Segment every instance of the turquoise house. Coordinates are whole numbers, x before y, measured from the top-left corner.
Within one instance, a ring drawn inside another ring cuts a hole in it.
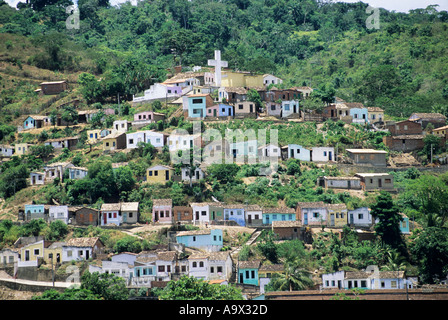
[[[133,273],[136,277],[149,276],[154,276],[154,278],[157,274],[155,265],[142,265],[140,266],[135,266],[134,269],[134,273]]]
[[[399,225],[401,233],[406,234],[410,234],[410,227],[409,218],[403,214],[401,214],[402,220],[403,221],[399,222]]]
[[[356,107],[350,109],[350,117],[351,115],[353,119],[353,123],[359,123],[363,124],[369,122],[368,117],[368,109],[366,108],[356,108]]]
[[[28,204],[30,205],[25,205],[24,208],[25,212],[26,220],[37,219],[41,218],[45,219],[45,205],[41,204]]]
[[[207,108],[207,107],[211,107],[214,103],[213,100],[209,94],[196,94],[188,96],[187,97],[188,117],[193,118],[202,118],[206,117],[207,113],[206,114]]]
[[[187,247],[196,248],[205,250],[209,252],[215,252],[220,250],[223,246],[223,233],[222,229],[204,229],[206,230],[183,231],[178,233],[176,236],[177,243],[185,245]]]
[[[258,277],[259,279],[258,272],[261,264],[260,260],[256,260],[252,261],[239,261],[238,264],[238,283],[253,285],[258,286],[259,284]]]
[[[263,224],[266,225],[272,225],[272,221],[296,221],[296,214],[294,209],[292,208],[282,207],[284,208],[263,208],[262,213]]]

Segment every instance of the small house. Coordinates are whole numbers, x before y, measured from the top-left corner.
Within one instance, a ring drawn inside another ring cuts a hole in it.
[[[207,107],[207,117],[233,117],[234,115],[234,107],[230,105],[222,103],[213,106]]]
[[[397,135],[395,136],[383,136],[383,142],[389,149],[393,151],[410,152],[415,150],[419,150],[423,149],[424,145],[424,135]]]
[[[45,248],[46,249],[54,242],[46,240],[41,240],[39,241],[30,243],[25,245],[20,248],[20,259],[18,263],[18,267],[38,266],[39,260],[43,260]]]
[[[432,133],[432,134],[441,138],[441,139],[448,140],[448,126],[444,126],[433,130]]]
[[[261,265],[261,261],[259,260],[254,260],[252,261],[238,261],[237,270],[237,279],[238,283],[257,286],[259,285],[259,274],[258,276],[259,269]]]
[[[394,189],[394,180],[392,175],[387,173],[358,173],[354,175],[361,179],[361,186],[363,191],[374,191],[378,190],[393,191]]]
[[[388,153],[382,150],[366,149],[346,149],[347,156],[354,164],[359,165],[364,165],[382,167],[386,167],[387,163],[386,158]]]
[[[24,143],[16,143],[14,147],[15,149],[14,154],[18,156],[28,154],[30,150],[29,151],[30,144]]]
[[[206,202],[201,202],[203,203],[192,203],[190,204],[193,212],[193,223],[209,223],[210,221],[210,203]]]
[[[134,224],[138,222],[139,214],[139,202],[121,202],[120,213],[121,211],[122,219],[122,223],[125,224]]]
[[[87,142],[90,144],[94,144],[100,141],[101,137],[101,129],[95,129],[91,130],[87,130]]]
[[[0,145],[0,156],[3,157],[11,157],[13,154],[15,150],[16,149],[12,146],[8,145]]]
[[[445,115],[438,113],[412,113],[408,120],[413,121],[419,123],[422,127],[424,130],[428,125],[430,122],[436,129],[447,125],[447,119]]]
[[[254,102],[250,101],[240,101],[234,103],[234,111],[235,117],[244,118],[256,118],[257,116],[257,112],[256,107]]]
[[[191,207],[189,206],[175,206],[172,208],[173,218],[173,222],[183,224],[181,223],[190,224],[193,222],[193,212]]]
[[[294,144],[289,144],[287,147],[287,159],[292,158],[297,159],[303,161],[311,161],[311,150],[305,148],[300,145]]]
[[[44,185],[45,183],[45,172],[38,171],[37,173],[36,171],[30,173],[30,184],[31,186],[38,185]]]
[[[172,199],[153,199],[152,215],[154,224],[155,223],[173,223],[174,218],[173,213],[172,203]]]
[[[301,222],[303,226],[321,226],[326,225],[327,217],[327,206],[321,201],[317,202],[298,202],[296,209],[297,219]]]
[[[145,111],[141,112],[134,114],[134,122],[143,121],[158,122],[159,120],[163,120],[165,119],[165,115],[161,113],[159,113],[152,111]]]
[[[374,223],[375,222],[372,216],[368,207],[361,207],[353,210],[348,210],[348,219],[347,223],[351,226],[356,227],[371,227]]]
[[[262,209],[263,219],[263,224],[266,225],[271,225],[273,221],[296,221],[296,212],[293,208],[283,207],[275,207],[271,208],[264,208]]]
[[[101,139],[103,143],[103,150],[106,151],[112,151],[120,149],[125,149],[126,147],[126,136],[125,132],[116,131],[116,132],[110,134]]]
[[[62,81],[44,82],[40,83],[40,88],[41,92],[45,95],[51,95],[58,94],[67,90],[68,89],[68,85],[67,81]]]
[[[335,155],[334,147],[314,147],[312,148],[311,149],[311,161],[316,162],[324,162],[335,161],[336,158]]]
[[[277,275],[284,274],[284,264],[264,264],[259,268],[258,272],[259,276],[259,280],[260,292],[261,294],[265,292],[265,286],[269,284],[272,278]]]
[[[244,205],[238,204],[234,204],[236,205],[223,205],[223,208],[224,220],[229,221],[234,221],[240,226],[245,226],[245,210]]]
[[[113,128],[115,131],[122,132],[127,132],[131,127],[131,122],[127,120],[115,120],[113,123]]]
[[[250,205],[245,207],[246,219],[246,226],[249,227],[255,227],[262,226],[263,222],[263,214],[262,207],[261,207],[257,205]]]
[[[84,167],[72,167],[68,168],[69,179],[81,179],[85,178],[88,174],[88,169]]]
[[[390,132],[392,136],[415,135],[422,135],[422,127],[421,123],[412,121],[410,120],[403,120],[405,121],[393,122],[388,122],[386,125],[386,129]]]
[[[206,117],[207,113],[207,107],[210,107],[214,105],[213,98],[208,94],[196,94],[184,96],[184,109],[187,114],[188,118],[196,118],[201,119]]]
[[[197,182],[205,177],[205,174],[201,167],[195,167],[193,171],[190,166],[186,167],[182,167],[181,170],[181,177],[182,181],[190,183]]]
[[[287,221],[275,220],[277,221],[272,221],[272,230],[277,236],[279,240],[289,240],[300,239],[300,231],[301,225],[299,221]]]
[[[325,176],[323,177],[319,177],[318,180],[318,185],[324,188],[329,189],[339,189],[356,190],[360,190],[361,188],[361,179],[358,177],[331,177]]]
[[[47,220],[48,206],[41,204],[27,204],[24,206],[25,220],[26,221],[28,221],[34,219],[39,219],[41,218]]]
[[[154,131],[152,130],[146,130],[145,132],[144,130],[145,136],[144,142],[149,143],[153,146],[157,148],[162,148],[166,143],[167,139],[167,135],[163,133]]]
[[[332,227],[342,227],[347,224],[347,220],[348,210],[346,204],[342,203],[343,204],[327,204],[327,226]]]
[[[53,205],[49,206],[49,217],[48,221],[50,222],[58,220],[63,222],[64,224],[68,224],[69,216],[68,206],[66,205]]]
[[[139,143],[145,143],[145,132],[143,131],[139,131],[131,133],[126,133],[126,148],[131,149],[137,148]]]
[[[31,129],[36,129],[41,128],[45,126],[49,126],[51,125],[49,116],[35,115],[31,115],[27,117],[23,123],[23,128],[24,130]]]
[[[100,213],[98,210],[91,208],[86,207],[83,207],[75,209],[74,216],[74,222],[76,225],[83,226],[87,226],[91,225],[96,226],[99,224],[100,218]]]
[[[99,237],[90,237],[85,238],[73,238],[67,241],[65,245],[62,248],[62,261],[67,262],[83,260],[95,259],[96,255],[103,252],[105,246],[99,238]]]
[[[183,244],[187,247],[195,248],[207,251],[208,252],[215,252],[220,251],[223,246],[223,233],[222,229],[212,229],[209,228],[205,229],[190,231],[184,231],[177,233],[176,237],[177,243]]]
[[[146,182],[151,183],[166,183],[166,182],[171,180],[174,174],[174,168],[168,166],[162,165],[157,165],[151,167],[147,169],[146,173]]]
[[[369,107],[367,108],[368,114],[368,122],[373,124],[378,123],[382,123],[384,120],[384,110],[378,107]]]
[[[281,157],[281,149],[278,145],[270,144],[266,144],[266,145],[258,147],[258,155],[259,159],[263,159],[270,158],[277,159]]]
[[[104,226],[110,224],[114,224],[118,226],[121,225],[122,220],[121,213],[120,208],[121,210],[121,204],[119,203],[103,203],[101,206],[100,212],[100,216],[101,226]]]
[[[54,149],[60,149],[67,148],[71,150],[76,148],[77,142],[78,144],[79,138],[77,137],[62,137],[64,138],[50,139],[45,141],[44,144],[53,146]]]

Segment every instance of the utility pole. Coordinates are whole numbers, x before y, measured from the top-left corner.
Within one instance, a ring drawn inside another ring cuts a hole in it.
[[[430,152],[431,150],[431,165],[433,162],[433,144],[431,144],[430,148],[431,148]]]

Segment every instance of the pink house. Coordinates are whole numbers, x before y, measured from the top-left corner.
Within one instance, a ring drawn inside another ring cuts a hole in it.
[[[153,199],[153,208],[152,212],[153,222],[156,223],[168,224],[173,222],[172,203],[172,199]]]

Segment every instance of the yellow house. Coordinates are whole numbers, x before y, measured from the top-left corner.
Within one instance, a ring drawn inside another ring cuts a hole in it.
[[[103,138],[102,137],[103,146],[103,150],[106,151],[110,151],[120,149],[125,149],[126,147],[126,133],[124,132],[116,131],[107,136]]]
[[[259,268],[258,273],[260,289],[260,293],[264,293],[265,289],[265,287],[275,275],[282,274],[284,274],[284,265],[282,264],[275,264],[271,265],[263,265]]]
[[[445,138],[445,140],[448,136],[448,126],[444,126],[436,129],[433,129],[432,133],[437,136],[441,138]]]
[[[368,119],[370,123],[383,122],[384,122],[384,110],[378,107],[368,107]]]
[[[157,165],[147,169],[147,182],[150,183],[164,183],[172,179],[172,178],[174,174],[174,170],[172,167],[161,165]]]
[[[20,261],[22,262],[26,262],[37,261],[39,257],[40,258],[44,258],[44,253],[45,249],[49,247],[52,243],[52,242],[44,240],[43,240],[36,242],[26,245],[19,250],[21,250]]]
[[[15,155],[19,155],[18,156],[27,154],[29,151],[29,147],[30,145],[26,143],[18,143],[20,144],[15,144]]]
[[[327,223],[329,227],[342,227],[347,224],[347,216],[348,212],[347,208],[345,204],[328,204],[327,207],[328,215],[327,219]]]
[[[45,249],[44,256],[44,261],[48,264],[58,264],[62,263],[62,252],[63,248],[61,247],[66,244],[63,242],[54,242],[56,243],[52,243],[49,247]]]
[[[266,86],[270,84],[278,84],[282,83],[282,79],[269,74],[253,74],[249,72],[222,71],[221,87],[261,87]]]
[[[93,130],[88,130],[87,133],[87,142],[90,144],[94,144],[98,142],[101,138],[101,129],[95,129]]]

